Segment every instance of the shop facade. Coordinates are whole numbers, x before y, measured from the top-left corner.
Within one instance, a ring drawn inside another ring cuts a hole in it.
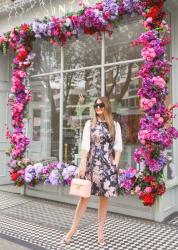
[[[80,159],[82,131],[85,121],[91,118],[93,110],[92,105],[97,96],[105,95],[110,99],[115,120],[120,122],[124,147],[121,157],[120,168],[134,167],[141,168],[134,162],[133,155],[135,148],[139,147],[137,136],[139,128],[139,121],[143,114],[139,107],[139,100],[137,92],[141,82],[136,75],[142,61],[140,54],[140,47],[131,47],[131,41],[137,38],[143,31],[140,17],[126,17],[114,31],[112,36],[103,35],[100,40],[92,36],[81,36],[78,40],[73,40],[62,48],[58,47],[37,39],[34,43],[33,50],[36,55],[26,83],[32,87],[33,99],[29,106],[29,114],[31,118],[26,125],[26,134],[30,137],[31,142],[26,156],[33,160],[58,160],[78,164]],[[178,147],[176,140],[169,150],[170,163],[165,170],[167,191],[153,208],[144,207],[135,196],[126,196],[111,200],[109,210],[120,213],[160,221],[172,213],[178,210],[178,203],[176,199],[178,192],[178,158],[176,154]],[[9,159],[4,153],[8,145],[5,135],[5,123],[10,127],[11,118],[9,110],[6,104],[11,86],[11,64],[13,55],[9,54],[5,56],[1,55],[0,62],[0,101],[1,105],[0,122],[2,128],[0,132],[0,161],[2,166],[0,176],[0,185],[10,184],[7,164]],[[34,7],[28,12],[14,18],[10,18],[3,14],[0,18],[1,32],[5,32],[17,25],[26,22],[31,22],[34,17],[42,18],[46,16],[55,15],[62,16],[65,12],[79,9],[77,1],[64,1],[58,4],[56,0],[52,5],[46,4],[44,9],[39,6]],[[78,199],[68,195],[68,188],[39,185],[33,188],[25,187],[21,191],[26,195],[55,200],[76,204]],[[169,12],[172,29],[172,42],[167,52],[169,57],[178,57],[178,50],[176,46],[178,39],[178,4],[174,1],[167,1],[167,8]],[[173,60],[172,71],[169,86],[169,97],[166,101],[168,105],[176,102],[178,92],[176,83],[178,78],[177,65],[178,61]],[[97,198],[92,196],[90,207],[97,207]],[[178,128],[178,116],[174,120],[174,126]],[[90,5],[96,1],[87,1]]]

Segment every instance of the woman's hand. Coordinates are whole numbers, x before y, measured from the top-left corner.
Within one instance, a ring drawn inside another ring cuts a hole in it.
[[[84,148],[81,153],[81,159],[80,164],[78,168],[78,174],[79,178],[80,176],[84,177],[85,175],[87,162],[88,150],[87,152]]]
[[[119,169],[118,164],[117,165],[115,160],[113,160],[112,163],[115,167],[117,175],[119,173]]]
[[[79,168],[78,169],[78,175],[80,178],[80,176],[84,177],[86,172],[86,165],[80,164]]]
[[[112,162],[113,166],[114,164],[117,169],[118,165],[114,159]]]

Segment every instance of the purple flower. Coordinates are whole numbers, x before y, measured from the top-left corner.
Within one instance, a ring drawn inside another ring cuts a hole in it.
[[[149,170],[153,173],[153,172],[157,172],[161,171],[161,170],[165,165],[167,163],[167,159],[164,155],[160,155],[160,157],[159,158],[149,159],[151,160],[146,159],[145,162],[145,163]]]
[[[108,11],[109,12],[111,16],[117,16],[118,12],[118,5],[116,1],[117,0],[103,0],[103,10],[104,12]]]
[[[58,185],[59,181],[59,176],[60,178],[59,173],[57,169],[55,169],[53,170],[52,171],[49,176],[49,182],[53,185]]]
[[[43,172],[43,169],[44,167],[42,163],[36,163],[34,166],[35,171],[37,179]]]
[[[139,8],[137,7],[141,7],[140,2],[139,0],[123,0],[124,10],[125,8],[126,12],[130,13],[128,14],[133,14],[134,12],[139,11]]]
[[[32,27],[33,32],[34,31],[36,39],[37,38],[41,38],[46,36],[47,34],[47,24],[44,23],[37,19],[33,21],[31,25]]]

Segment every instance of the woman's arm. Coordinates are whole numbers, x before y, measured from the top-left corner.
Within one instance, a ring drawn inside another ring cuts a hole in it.
[[[115,155],[114,162],[117,168],[118,168],[119,163],[121,155],[121,151],[119,150],[115,150]]]
[[[82,149],[81,155],[81,159],[79,167],[79,176],[84,176],[86,171],[86,165],[87,161],[88,151],[84,149]]]
[[[115,132],[115,137],[114,148],[113,146],[115,153],[114,164],[116,164],[117,169],[118,167],[121,155],[121,153],[123,150],[123,148],[122,137],[120,124],[117,122],[115,122],[115,128],[116,134]]]
[[[85,124],[83,131],[82,142],[82,144],[81,159],[79,167],[79,176],[84,176],[86,171],[86,165],[87,161],[88,153],[90,149],[90,120],[88,120]]]

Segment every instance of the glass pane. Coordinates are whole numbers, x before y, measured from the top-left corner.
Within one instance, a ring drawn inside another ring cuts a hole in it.
[[[31,71],[31,75],[41,74],[50,72],[59,71],[60,71],[61,65],[60,67],[61,59],[61,48],[51,44],[49,43],[51,42],[38,40],[33,43],[33,51],[36,55],[34,59],[34,61],[30,69]]]
[[[31,82],[32,95],[34,96],[38,94],[41,99],[42,100],[37,102],[35,98],[33,98],[31,105],[32,112],[33,116],[33,122],[29,124],[29,132],[31,139],[30,149],[29,150],[30,158],[36,160],[43,160],[52,159],[59,160],[59,131],[60,101],[60,79],[59,75],[51,75],[49,76],[32,78],[30,82]]]
[[[34,102],[38,102],[42,101],[42,93],[39,91],[35,91],[34,89],[32,99]]]
[[[136,167],[136,163],[134,162],[133,155],[134,151],[139,145],[138,137],[137,135],[139,128],[139,121],[143,114],[141,112],[139,105],[139,99],[137,93],[139,87],[141,83],[139,79],[135,75],[139,68],[140,63],[131,63],[133,64],[121,65],[110,67],[105,69],[106,85],[106,96],[110,98],[114,119],[120,123],[122,132],[123,147],[123,151],[121,155],[120,164],[120,168],[126,168],[130,166]]]
[[[35,141],[40,141],[40,137],[41,123],[41,110],[39,109],[34,109],[33,112],[33,133],[32,140]]]
[[[79,38],[79,40],[71,40],[64,48],[64,60],[65,64],[64,65],[65,69],[73,69],[77,68],[78,69],[82,67],[90,66],[95,65],[100,65],[101,63],[101,42],[97,41],[97,40],[95,36],[90,36],[84,35]]]
[[[92,70],[80,71],[73,73],[69,73],[64,75],[64,120],[63,135],[64,145],[63,158],[65,162],[70,161],[74,161],[77,165],[80,155],[80,150],[83,127],[85,123],[91,116],[93,103],[96,98],[101,95],[101,75],[100,70],[94,69]]]
[[[138,38],[140,34],[144,31],[143,27],[138,18],[139,17],[132,17],[128,16],[130,17],[125,17],[120,23],[118,27],[116,28],[115,29],[111,37],[110,38],[107,34],[105,40],[105,61],[106,63],[110,63],[120,61],[134,59],[141,58],[140,51],[141,50],[139,46],[132,46],[131,43],[134,39]]]

